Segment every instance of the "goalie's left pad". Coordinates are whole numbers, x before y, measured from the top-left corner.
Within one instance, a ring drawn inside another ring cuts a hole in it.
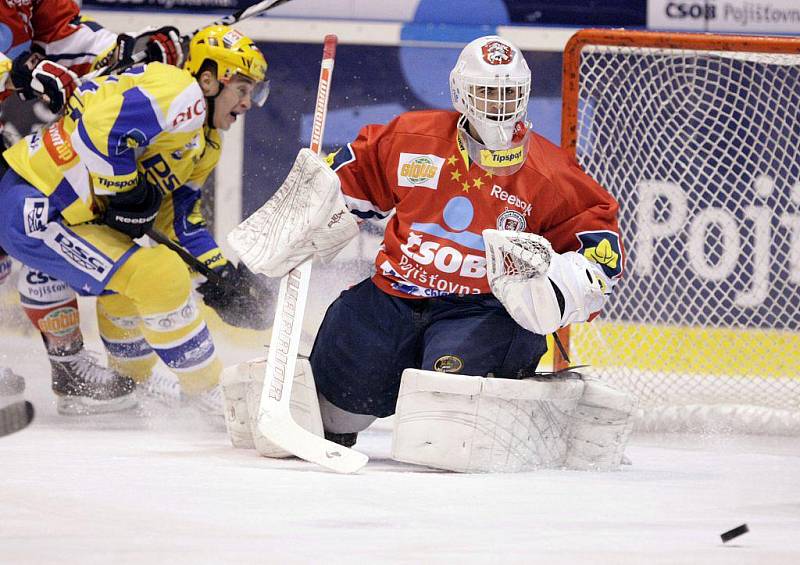
[[[584,383],[579,377],[550,377],[544,380],[529,378],[518,380],[450,374],[406,368],[402,376],[394,422],[392,456],[395,460],[459,472],[516,472],[563,465],[566,455],[571,416],[583,392]]]
[[[227,239],[242,261],[255,273],[262,273],[271,277],[282,277],[312,255],[328,263],[352,239],[358,234],[358,224],[346,206],[341,192],[339,179],[323,159],[309,149],[305,148],[300,150],[293,166],[286,179],[278,190],[266,203],[231,232]]]
[[[570,469],[607,471],[616,470],[620,467],[633,425],[637,404],[636,399],[629,394],[614,388],[596,379],[586,378],[584,392],[572,415],[565,466]]]
[[[587,321],[591,315],[601,309],[610,293],[611,282],[604,274],[600,266],[576,252],[555,253],[547,239],[535,234],[505,230],[483,230],[483,236],[486,250],[487,276],[492,292],[500,301],[514,320],[525,329],[543,335],[551,333],[571,323]]]
[[[224,398],[226,427],[233,446],[240,448],[255,448],[259,454],[266,457],[281,458],[289,457],[292,455],[269,442],[258,430],[257,420],[266,366],[266,358],[260,358],[223,369],[221,383]],[[310,364],[307,358],[299,357],[296,364],[290,407],[291,416],[298,425],[317,436],[324,437],[323,429],[316,389]]]

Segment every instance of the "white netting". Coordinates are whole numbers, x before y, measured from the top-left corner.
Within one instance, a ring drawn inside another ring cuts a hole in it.
[[[550,264],[552,249],[547,240],[535,234],[505,230],[484,230],[484,237],[490,278],[503,276],[506,281],[518,281],[540,276],[547,272]]]
[[[753,405],[800,411],[800,208],[800,54],[763,54],[634,47],[584,46],[579,64],[577,158],[585,170],[616,197],[620,204],[620,227],[628,256],[626,271],[600,321],[572,329],[572,362],[592,364],[594,373],[635,393],[646,408],[682,405]]]

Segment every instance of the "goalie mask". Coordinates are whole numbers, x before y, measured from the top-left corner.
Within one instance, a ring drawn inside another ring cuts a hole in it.
[[[231,27],[222,25],[215,25],[206,28],[195,34],[190,43],[184,68],[196,77],[204,70],[204,63],[210,61],[214,66],[217,79],[223,88],[237,75],[246,77],[254,82],[254,88],[251,97],[254,104],[260,107],[265,103],[269,93],[269,81],[265,79],[268,66],[264,56],[251,39]]]
[[[531,73],[519,49],[508,41],[497,36],[485,36],[471,42],[462,51],[450,75],[451,96],[454,108],[464,116],[459,122],[460,138],[471,159],[492,174],[508,175],[520,169],[527,155],[528,125],[525,120],[530,92]],[[477,136],[470,134],[469,124]]]

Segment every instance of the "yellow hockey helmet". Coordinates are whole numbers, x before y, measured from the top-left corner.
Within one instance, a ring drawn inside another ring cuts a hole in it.
[[[195,76],[199,74],[205,62],[210,60],[216,64],[216,77],[222,84],[226,84],[237,74],[250,78],[256,85],[252,95],[253,102],[258,106],[262,106],[269,94],[269,84],[265,78],[268,65],[264,56],[252,40],[233,28],[223,25],[212,25],[195,34],[190,43],[184,68]]]

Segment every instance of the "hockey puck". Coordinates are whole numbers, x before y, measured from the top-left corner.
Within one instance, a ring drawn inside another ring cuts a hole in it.
[[[723,533],[721,535],[722,542],[725,543],[749,531],[748,527],[745,523],[739,526]]]

